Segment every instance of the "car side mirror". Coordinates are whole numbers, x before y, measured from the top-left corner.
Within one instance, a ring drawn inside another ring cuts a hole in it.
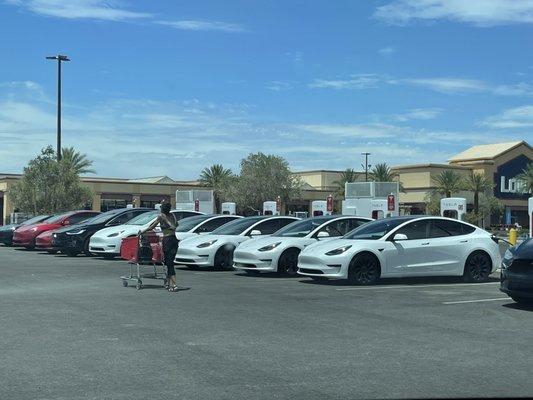
[[[393,240],[394,241],[401,241],[408,240],[408,239],[407,235],[399,233],[398,233],[394,235]]]
[[[262,235],[262,232],[259,230],[255,229],[250,232],[250,236],[257,236]]]
[[[320,231],[319,233],[318,231],[317,237],[318,239],[322,238],[326,238],[330,236],[328,232],[324,231]]]
[[[64,220],[62,223],[63,226],[66,226],[70,225],[70,221],[68,220]]]

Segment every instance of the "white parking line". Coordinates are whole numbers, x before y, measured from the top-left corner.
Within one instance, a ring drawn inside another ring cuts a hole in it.
[[[415,284],[411,285],[402,285],[380,286],[359,287],[343,288],[338,288],[335,290],[340,291],[365,290],[387,290],[392,289],[413,288],[417,289],[419,288],[442,287],[457,287],[455,286],[462,287],[478,286],[489,285],[499,285],[501,282],[487,282],[483,283],[473,283],[469,284],[465,283],[453,284],[439,284],[419,285]]]
[[[497,298],[487,299],[469,300],[457,301],[443,302],[442,304],[448,305],[457,304],[471,303],[482,302],[498,301],[509,300],[509,297],[504,297],[506,298]]]

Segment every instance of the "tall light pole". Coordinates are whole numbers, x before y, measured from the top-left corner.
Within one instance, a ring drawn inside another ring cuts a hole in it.
[[[61,63],[64,61],[70,61],[67,55],[62,55],[58,54],[57,56],[47,56],[46,59],[53,60],[57,60],[58,69],[57,88],[57,160],[60,161],[61,159]]]
[[[364,166],[362,163],[362,167],[364,168],[365,172],[365,182],[368,182],[368,170],[370,166],[372,165],[368,164],[368,156],[372,154],[368,152],[363,152],[365,153],[360,153],[365,156],[365,162]]]

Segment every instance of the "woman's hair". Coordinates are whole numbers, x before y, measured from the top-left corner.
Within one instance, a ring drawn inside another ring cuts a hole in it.
[[[163,203],[161,206],[161,212],[165,214],[169,214],[171,209],[171,204],[169,203]]]

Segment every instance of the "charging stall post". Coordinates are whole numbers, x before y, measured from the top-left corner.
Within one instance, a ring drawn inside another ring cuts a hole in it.
[[[463,221],[466,214],[467,204],[465,198],[443,198],[440,202],[441,216],[451,218],[457,219]]]
[[[222,214],[227,215],[236,215],[236,203],[232,202],[225,202],[221,204],[221,210]]]

